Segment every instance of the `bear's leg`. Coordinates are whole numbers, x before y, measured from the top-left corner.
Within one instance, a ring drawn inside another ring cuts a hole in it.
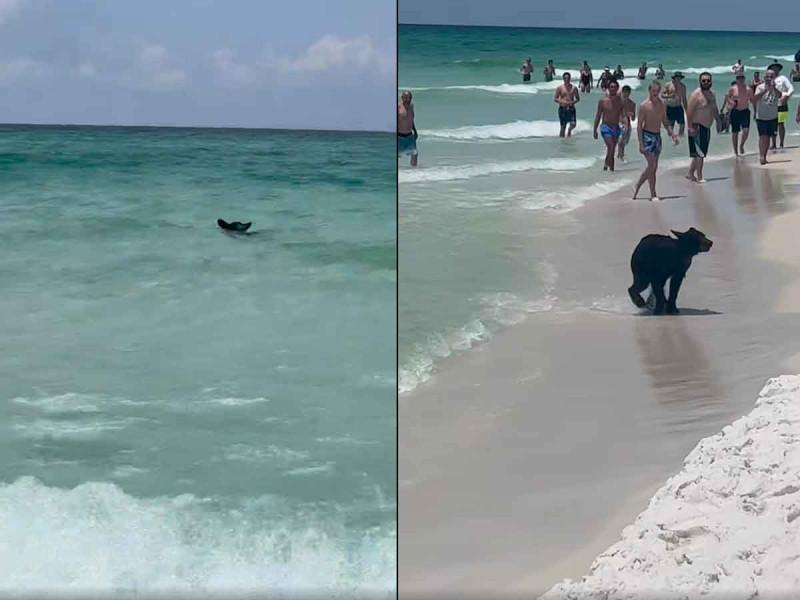
[[[675,274],[670,281],[670,289],[669,298],[666,304],[666,310],[667,314],[678,314],[679,311],[676,305],[677,296],[682,282],[684,278],[684,274]]]
[[[639,308],[645,308],[645,302],[640,294],[647,288],[650,282],[641,274],[634,273],[634,278],[633,285],[628,288],[629,295],[633,303]]]
[[[665,280],[652,281],[652,287],[653,293],[655,296],[656,304],[652,314],[658,315],[663,314],[666,306],[666,299],[664,291]]]

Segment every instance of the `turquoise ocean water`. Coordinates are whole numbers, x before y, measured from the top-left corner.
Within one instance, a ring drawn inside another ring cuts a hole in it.
[[[549,226],[552,213],[566,213],[605,194],[633,184],[644,166],[635,144],[628,152],[630,162],[613,173],[602,173],[604,144],[591,138],[591,129],[600,92],[584,95],[577,107],[578,124],[573,139],[558,139],[557,106],[552,98],[564,70],[570,70],[575,82],[583,60],[590,62],[596,80],[604,66],[622,66],[637,106],[646,96],[646,85],[660,62],[668,72],[682,70],[688,91],[694,90],[702,70],[714,74],[714,89],[720,97],[732,81],[731,65],[741,57],[748,78],[778,57],[787,75],[800,42],[795,34],[417,26],[404,25],[399,28],[398,73],[400,90],[411,89],[417,114],[419,169],[409,169],[407,158],[399,161],[400,266],[402,275],[399,300],[399,390],[406,393],[429,379],[440,359],[462,352],[530,313],[550,309],[557,297],[558,273],[545,255],[532,250],[530,240]],[[689,163],[685,138],[677,148],[667,144],[660,163],[664,169]],[[712,135],[710,160],[732,156],[729,137]],[[530,56],[535,67],[532,84],[523,84],[519,66]],[[542,70],[550,58],[557,68],[557,81],[545,82]],[[644,85],[636,77],[637,67],[644,61],[651,67]],[[748,143],[749,152],[757,151],[755,134]],[[789,124],[789,135],[798,132],[793,122]],[[791,99],[790,110],[794,112],[797,99]]]
[[[396,222],[393,134],[134,128],[4,126],[0,128],[0,332],[0,590],[53,590],[113,594],[186,593],[194,597],[268,590],[331,595],[394,596],[396,570],[395,369]],[[251,236],[231,236],[215,227],[217,218],[254,222]]]

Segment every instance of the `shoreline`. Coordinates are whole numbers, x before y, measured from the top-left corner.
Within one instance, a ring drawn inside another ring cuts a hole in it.
[[[761,231],[790,205],[781,186],[788,162],[759,167],[755,151],[742,159],[726,158],[707,164],[707,178],[726,178],[700,186],[684,181],[681,166],[659,175],[659,193],[681,195],[677,200],[632,203],[624,188],[574,210],[569,215],[583,226],[552,249],[571,267],[558,282],[560,301],[549,313],[538,313],[461,355],[441,362],[431,381],[400,397],[400,431],[416,432],[400,444],[401,519],[419,521],[419,531],[401,538],[400,569],[414,584],[404,586],[410,595],[438,590],[504,590],[508,593],[542,593],[563,577],[579,577],[599,553],[610,545],[697,441],[739,416],[777,364],[792,355],[785,325],[772,323],[751,340],[745,331],[762,317],[757,307],[764,288],[779,286],[784,268],[752,252]],[[629,255],[641,232],[664,232],[696,226],[715,241],[715,251],[697,258],[679,298],[679,307],[688,308],[680,317],[633,318],[629,299],[619,297],[629,283]],[[490,557],[470,547],[494,535],[507,540],[505,548]],[[442,493],[449,509],[419,520],[420,511]],[[658,427],[677,430],[675,436],[656,431],[665,441],[661,452],[648,447],[649,437]],[[655,426],[639,400],[666,407]],[[579,300],[593,297],[586,280],[604,279],[594,303],[581,307]],[[770,350],[762,355],[744,359],[735,350],[745,344]],[[425,544],[441,559],[440,569],[426,569],[423,548]],[[573,435],[577,449],[564,454],[563,437]],[[572,507],[563,504],[569,488],[577,499]],[[682,423],[682,405],[690,407],[689,425]],[[591,373],[591,382],[576,380],[574,373]],[[435,538],[449,535],[457,539],[437,546]],[[578,423],[560,431],[558,425],[577,417]],[[786,149],[782,154],[799,160],[797,149]],[[555,429],[532,424],[543,417]],[[597,447],[608,453],[606,461],[597,458]],[[605,345],[607,350],[596,354],[586,350]],[[547,398],[549,403],[535,407],[537,398]],[[602,257],[600,265],[585,257]],[[742,273],[752,275],[740,286]],[[497,515],[498,504],[508,512]],[[727,351],[716,357],[717,346]]]

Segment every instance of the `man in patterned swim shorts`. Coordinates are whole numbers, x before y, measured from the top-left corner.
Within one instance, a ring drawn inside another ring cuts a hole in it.
[[[636,199],[640,188],[647,179],[649,184],[652,201],[659,201],[656,191],[656,174],[662,146],[660,131],[662,124],[675,144],[679,141],[671,128],[666,112],[666,106],[660,98],[661,84],[657,81],[652,81],[648,88],[648,98],[643,101],[639,108],[638,130],[639,149],[647,161],[647,165],[634,188],[633,199]]]
[[[593,139],[598,139],[598,126],[602,120],[602,125],[600,132],[606,145],[607,150],[603,170],[614,171],[615,149],[621,134],[620,122],[624,121],[623,115],[624,107],[621,97],[618,95],[619,85],[615,79],[611,79],[608,85],[608,95],[599,100],[593,130]]]

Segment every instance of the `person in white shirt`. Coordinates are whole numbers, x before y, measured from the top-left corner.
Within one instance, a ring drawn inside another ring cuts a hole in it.
[[[745,69],[744,65],[742,64],[741,59],[738,59],[736,64],[734,64],[731,68],[731,69],[734,73],[735,76],[744,75]]]
[[[778,128],[777,135],[772,138],[772,149],[775,150],[778,137],[780,138],[780,148],[784,148],[785,134],[786,136],[785,124],[788,119],[788,102],[794,91],[794,87],[787,76],[781,74],[782,65],[778,63],[772,63],[769,67],[775,74],[775,87],[781,94],[778,109]]]

